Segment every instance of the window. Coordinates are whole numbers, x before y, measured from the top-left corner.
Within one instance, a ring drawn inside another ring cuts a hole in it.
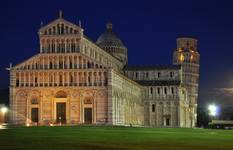
[[[170,77],[172,78],[174,73],[172,72],[170,72]]]
[[[73,42],[71,45],[71,52],[75,52],[75,44]]]
[[[149,75],[147,71],[146,73],[146,77],[147,79]]]
[[[157,88],[157,93],[160,94],[160,88]]]
[[[35,77],[35,83],[37,83],[37,77]]]
[[[161,74],[159,71],[157,74],[158,79],[159,77],[160,79]]]
[[[56,44],[52,43],[52,47],[51,47],[53,54],[55,51],[55,45]]]
[[[39,104],[38,100],[36,99],[32,99],[31,102],[31,104]]]
[[[70,83],[73,83],[73,77],[74,76],[70,75]]]
[[[170,119],[168,118],[166,118],[166,126],[169,126],[170,124]]]
[[[60,34],[60,26],[61,25],[57,24],[57,33]]]
[[[70,34],[73,34],[73,30],[74,29],[70,28]]]
[[[71,60],[70,63],[69,67],[72,68],[73,68],[73,65]]]
[[[171,93],[174,94],[174,88],[172,86],[171,91]]]
[[[64,24],[61,24],[61,34],[64,34]]]
[[[62,77],[62,75],[59,75],[59,80],[60,84],[63,82]]]
[[[153,94],[153,90],[152,86],[150,90],[151,94]]]
[[[91,68],[91,65],[89,61],[87,63],[87,68]]]
[[[167,88],[164,88],[164,93],[167,94]]]
[[[16,86],[19,86],[19,79],[16,79]]]
[[[152,104],[152,112],[155,112],[155,104]]]

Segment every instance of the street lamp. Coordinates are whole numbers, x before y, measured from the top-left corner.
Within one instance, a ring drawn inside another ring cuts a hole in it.
[[[2,113],[1,118],[0,124],[1,123],[5,123],[6,115],[5,117],[6,112],[7,114],[8,108],[4,106],[2,107],[0,107],[0,113]],[[0,128],[3,128],[1,124]]]
[[[1,107],[1,111],[4,115],[8,110],[8,108],[6,107]]]
[[[218,111],[218,107],[215,105],[213,104],[208,106],[209,114],[209,115],[214,116],[216,116],[218,112],[216,111]]]

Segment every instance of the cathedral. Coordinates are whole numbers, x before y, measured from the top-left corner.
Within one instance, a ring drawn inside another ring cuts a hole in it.
[[[194,127],[196,123],[199,71],[199,53],[197,47],[197,40],[189,37],[183,37],[177,38],[177,46],[173,52],[173,61],[171,65],[128,65],[128,57],[127,53],[128,49],[114,31],[112,23],[107,23],[106,29],[99,37],[96,41],[90,40],[84,33],[81,23],[77,25],[64,19],[61,10],[58,18],[46,25],[42,25],[38,32],[40,45],[39,53],[24,61],[7,69],[10,71],[10,122],[15,125],[41,126],[58,125],[78,125],[82,124],[105,125],[136,126],[165,127]]]

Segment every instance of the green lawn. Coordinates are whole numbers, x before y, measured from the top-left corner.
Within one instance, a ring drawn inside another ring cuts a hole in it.
[[[7,149],[21,149],[25,150],[29,149],[36,150],[40,149],[45,150],[49,149],[54,150],[67,150],[71,149],[80,150],[130,150],[175,150],[179,149],[186,150],[221,150],[225,149],[229,150],[233,150],[233,130],[218,130],[196,129],[186,129],[164,128],[141,128],[119,127],[88,127],[82,126],[84,127],[16,127],[4,130],[0,130],[0,150]]]

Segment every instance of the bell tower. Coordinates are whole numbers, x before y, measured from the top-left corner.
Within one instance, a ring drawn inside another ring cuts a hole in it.
[[[177,38],[177,46],[176,50],[173,53],[173,64],[176,65],[181,65],[182,71],[182,82],[183,86],[187,88],[188,93],[189,109],[187,110],[189,119],[190,121],[190,127],[194,127],[197,121],[197,105],[198,95],[199,75],[199,63],[200,55],[198,50],[197,45],[198,40],[193,38],[185,37],[180,37],[182,38]]]

